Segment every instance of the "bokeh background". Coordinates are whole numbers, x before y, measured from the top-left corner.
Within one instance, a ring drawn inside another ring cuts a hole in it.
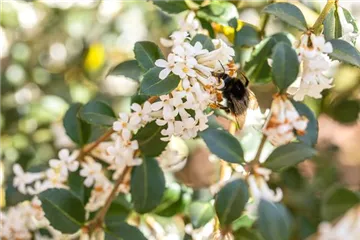
[[[74,0],[59,1],[45,0],[36,1],[2,0],[0,20],[1,72],[1,161],[0,166],[1,206],[10,206],[26,198],[15,191],[11,186],[11,164],[18,162],[27,169],[43,164],[55,156],[59,149],[72,146],[72,142],[65,134],[62,124],[62,118],[69,105],[74,102],[85,103],[91,99],[101,99],[111,104],[115,111],[129,111],[130,96],[136,92],[139,82],[120,76],[106,76],[107,71],[121,62],[133,58],[133,47],[136,41],[147,40],[159,43],[160,37],[166,37],[176,29],[178,21],[184,16],[170,16],[165,14],[148,1],[133,1],[111,0],[100,1]],[[319,118],[320,127],[318,148],[321,152],[319,160],[324,166],[324,184],[340,181],[355,190],[360,190],[360,125],[359,121],[360,91],[360,70],[350,66],[341,66],[335,75],[335,87],[325,92],[323,100],[305,99],[305,101]],[[206,187],[213,181],[216,170],[207,159],[202,149],[191,149],[188,165],[179,176],[193,186]],[[238,5],[241,19],[255,25],[259,25],[261,9],[269,2],[259,0],[255,1],[233,1]],[[309,23],[314,22],[325,1],[290,1],[301,8]],[[263,110],[270,106],[272,85],[253,86]],[[290,29],[277,19],[271,18],[266,30],[267,35],[287,29],[297,37],[300,33]],[[340,5],[350,10],[356,19],[360,19],[360,2],[340,0]],[[300,165],[301,172],[310,178],[317,169],[312,162],[305,162]],[[360,39],[357,44],[359,50]]]

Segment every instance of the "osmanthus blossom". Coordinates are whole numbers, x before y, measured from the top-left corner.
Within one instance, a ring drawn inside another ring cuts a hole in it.
[[[347,21],[342,7],[338,7],[337,10],[341,26],[342,33],[342,37],[340,39],[344,40],[352,44],[354,44],[356,40],[359,35],[356,31],[355,33],[354,25]]]
[[[170,172],[177,172],[184,168],[187,162],[187,158],[189,153],[189,149],[185,143],[181,138],[177,137],[172,137],[169,142],[164,151],[159,155],[158,159],[160,167],[165,171]]]
[[[20,193],[25,194],[27,193],[27,190],[26,185],[31,184],[36,181],[44,178],[45,176],[46,175],[42,172],[38,173],[27,172],[24,172],[23,168],[18,164],[14,164],[13,167],[13,172],[15,175],[15,176],[13,180],[13,185]]]
[[[278,146],[291,142],[295,137],[297,135],[304,135],[308,124],[308,120],[305,116],[301,116],[297,111],[289,99],[284,95],[278,94],[274,96],[269,116],[264,126],[262,131],[267,137],[267,138],[273,145]]]
[[[102,165],[94,160],[92,157],[87,157],[89,156],[85,157],[85,161],[81,163],[81,168],[80,173],[79,171],[80,176],[85,177],[84,184],[85,186],[90,187],[96,182],[99,181],[101,181],[104,176],[103,172],[102,171]]]
[[[294,100],[302,101],[306,95],[315,98],[320,98],[322,97],[321,93],[324,89],[328,89],[333,87],[332,83],[333,79],[329,72],[332,62],[329,57],[328,54],[334,51],[330,42],[326,42],[324,36],[322,35],[317,36],[313,33],[306,33],[301,36],[301,38],[297,48],[299,53],[299,59],[302,65],[302,70],[298,79],[289,87],[288,92],[289,94],[294,95]]]
[[[309,239],[313,240],[344,240],[342,239],[351,240],[356,240],[360,239],[360,205],[358,205],[348,210],[346,214],[342,217],[334,224],[327,222],[323,222],[319,224],[318,233],[313,237]]]

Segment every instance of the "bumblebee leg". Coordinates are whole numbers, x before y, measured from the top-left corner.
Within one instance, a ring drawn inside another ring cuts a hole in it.
[[[249,81],[246,77],[245,79],[245,87],[247,87],[249,83]]]

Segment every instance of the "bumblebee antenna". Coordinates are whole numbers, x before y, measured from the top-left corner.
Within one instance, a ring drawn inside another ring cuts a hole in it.
[[[226,72],[226,71],[223,65],[220,60],[218,60],[220,64],[223,69],[224,73]]]

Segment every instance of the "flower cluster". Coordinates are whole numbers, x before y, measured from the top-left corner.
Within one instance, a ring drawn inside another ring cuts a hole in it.
[[[164,79],[170,74],[175,74],[181,78],[181,84],[173,91],[169,94],[161,96],[159,101],[152,104],[152,110],[156,112],[159,110],[162,116],[155,121],[160,126],[166,126],[168,127],[160,132],[164,135],[163,140],[168,141],[172,136],[176,136],[188,139],[196,137],[197,133],[206,129],[208,120],[208,114],[204,113],[207,107],[218,100],[218,89],[223,86],[223,82],[215,78],[212,73],[222,70],[221,64],[225,65],[229,63],[234,55],[234,50],[226,45],[222,40],[212,40],[216,48],[211,51],[204,49],[201,43],[197,42],[193,45],[186,41],[188,36],[187,32],[177,32],[171,35],[174,44],[171,52],[168,56],[167,61],[163,59],[158,59],[155,63],[156,66],[163,68],[159,75],[159,79]]]
[[[35,239],[41,239],[40,229],[46,229],[54,236],[61,234],[49,225],[49,221],[44,217],[44,213],[41,207],[41,203],[37,197],[34,197],[31,202],[27,201],[19,204],[13,207],[9,208],[7,212],[0,212],[0,239],[32,239],[33,234],[31,233],[35,232]]]
[[[320,98],[322,97],[321,93],[324,89],[328,89],[332,87],[332,83],[333,79],[327,71],[329,70],[331,65],[331,61],[328,54],[334,51],[330,42],[326,42],[323,35],[317,36],[312,33],[306,33],[302,35],[298,48],[299,55],[299,59],[302,64],[302,70],[301,75],[289,89],[288,92],[293,95],[295,100],[299,101],[303,100],[305,96],[308,96],[316,98]]]
[[[272,104],[270,113],[268,119],[263,128],[263,133],[267,136],[268,140],[276,146],[282,145],[291,142],[295,138],[295,134],[298,135],[304,135],[307,127],[308,119],[304,116],[300,116],[300,115],[291,102],[285,95],[278,95],[280,94],[274,96]]]

